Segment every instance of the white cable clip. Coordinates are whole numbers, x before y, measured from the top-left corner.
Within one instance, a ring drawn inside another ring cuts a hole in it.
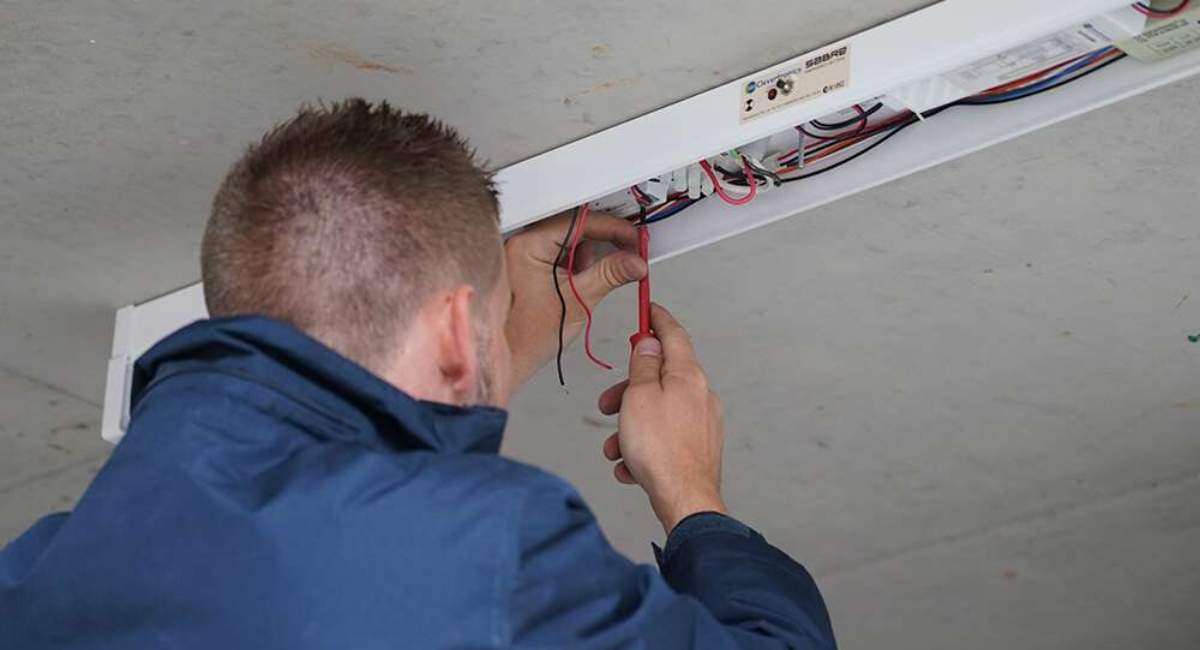
[[[902,97],[891,95],[890,97],[903,106],[917,117],[920,122],[925,122],[926,118],[921,111],[918,111]]]
[[[686,192],[688,188],[688,172],[686,167],[672,171],[670,177],[669,190],[671,194],[676,195]]]
[[[697,168],[700,174],[700,191],[702,195],[707,196],[711,195],[715,193],[715,185],[712,178],[697,165]]]
[[[694,201],[699,199],[704,195],[703,190],[705,175],[698,164],[691,164],[686,168],[687,188],[687,192],[688,198]]]
[[[806,137],[803,131],[799,128],[796,129],[798,135],[797,156],[797,165],[798,169],[803,170],[806,164]]]
[[[661,204],[665,202],[669,194],[670,184],[669,180],[663,176],[657,176],[647,180],[638,188],[652,201],[651,205]]]

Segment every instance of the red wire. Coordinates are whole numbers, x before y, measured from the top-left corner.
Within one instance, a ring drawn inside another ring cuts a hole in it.
[[[1048,76],[1056,70],[1066,67],[1083,59],[1091,54],[1088,53],[1045,69],[1040,70],[1031,74],[1001,85],[986,89],[978,94],[983,95],[1001,94],[1010,90],[1022,87],[1030,83]]]
[[[630,186],[631,194],[633,194],[636,201],[639,205],[648,205],[653,201],[635,185]]]
[[[668,196],[666,202],[647,208],[644,215],[639,212],[625,217],[626,220],[632,223],[638,223],[644,218],[649,218],[668,208],[674,207],[687,200],[688,196],[686,192],[676,192]]]
[[[795,129],[806,138],[816,141],[817,145],[824,144],[842,137],[860,135],[864,133],[870,125],[868,119],[861,119],[857,127],[852,131],[847,131],[827,136],[818,136],[808,132],[803,126],[796,126]],[[785,160],[799,153],[799,148],[794,148],[779,156],[777,160]],[[856,111],[860,118],[867,113],[860,105],[856,104],[851,107]]]
[[[585,226],[589,211],[587,204],[579,206],[576,228],[568,254],[567,263],[567,278],[570,289],[576,301],[586,314],[586,321],[584,339],[584,346],[587,357],[595,364],[606,370],[612,370],[613,366],[595,356],[591,350],[590,335],[592,324],[592,312],[583,299],[576,286],[574,279],[574,264],[576,251],[579,245]]]
[[[757,192],[757,183],[748,164],[743,160],[743,169],[745,177],[749,187],[749,193],[742,197],[736,198],[726,193],[707,160],[702,160],[698,163],[714,185],[714,189],[718,196],[725,202],[731,205],[738,206],[744,205],[755,199]]]
[[[835,133],[828,136],[821,136],[808,132],[803,125],[799,125],[794,128],[806,137],[816,141],[827,141],[832,140],[838,137]]]
[[[855,135],[860,135],[868,128],[869,118],[865,118],[866,112],[860,105],[856,104],[852,107],[862,119],[858,128],[855,132]]]
[[[1148,17],[1160,19],[1174,17],[1186,11],[1189,7],[1191,0],[1183,0],[1180,5],[1173,9],[1168,11],[1161,11],[1145,7],[1138,3],[1133,5],[1134,9],[1140,13]]]

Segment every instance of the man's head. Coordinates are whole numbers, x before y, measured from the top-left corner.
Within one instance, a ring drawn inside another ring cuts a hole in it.
[[[302,110],[251,147],[230,171],[215,198],[202,246],[202,273],[208,310],[213,317],[258,313],[288,322],[418,398],[458,404],[502,404],[507,400],[509,353],[503,330],[510,300],[498,223],[498,203],[490,175],[477,164],[465,141],[449,128],[424,115],[404,114],[386,105],[357,100]]]

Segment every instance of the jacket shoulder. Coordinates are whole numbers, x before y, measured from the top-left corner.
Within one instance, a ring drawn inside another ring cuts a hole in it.
[[[576,488],[563,478],[553,473],[511,458],[494,455],[482,455],[484,458],[467,462],[479,462],[493,478],[497,482],[517,489],[524,501],[536,501],[543,505],[553,502],[559,502],[568,507],[583,506],[583,500]]]

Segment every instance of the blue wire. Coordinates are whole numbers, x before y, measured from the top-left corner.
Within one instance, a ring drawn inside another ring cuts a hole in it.
[[[1035,84],[1001,94],[987,97],[977,100],[966,100],[970,103],[990,103],[1018,98],[1033,94],[1056,85],[1065,78],[1084,69],[1108,53],[1113,48],[1104,48],[1093,53],[1086,58],[1077,62],[1042,81]]]
[[[693,200],[689,200],[676,207],[668,209],[645,220],[645,224],[652,224],[664,220],[681,212],[691,206],[700,201],[702,199],[697,199]]]

